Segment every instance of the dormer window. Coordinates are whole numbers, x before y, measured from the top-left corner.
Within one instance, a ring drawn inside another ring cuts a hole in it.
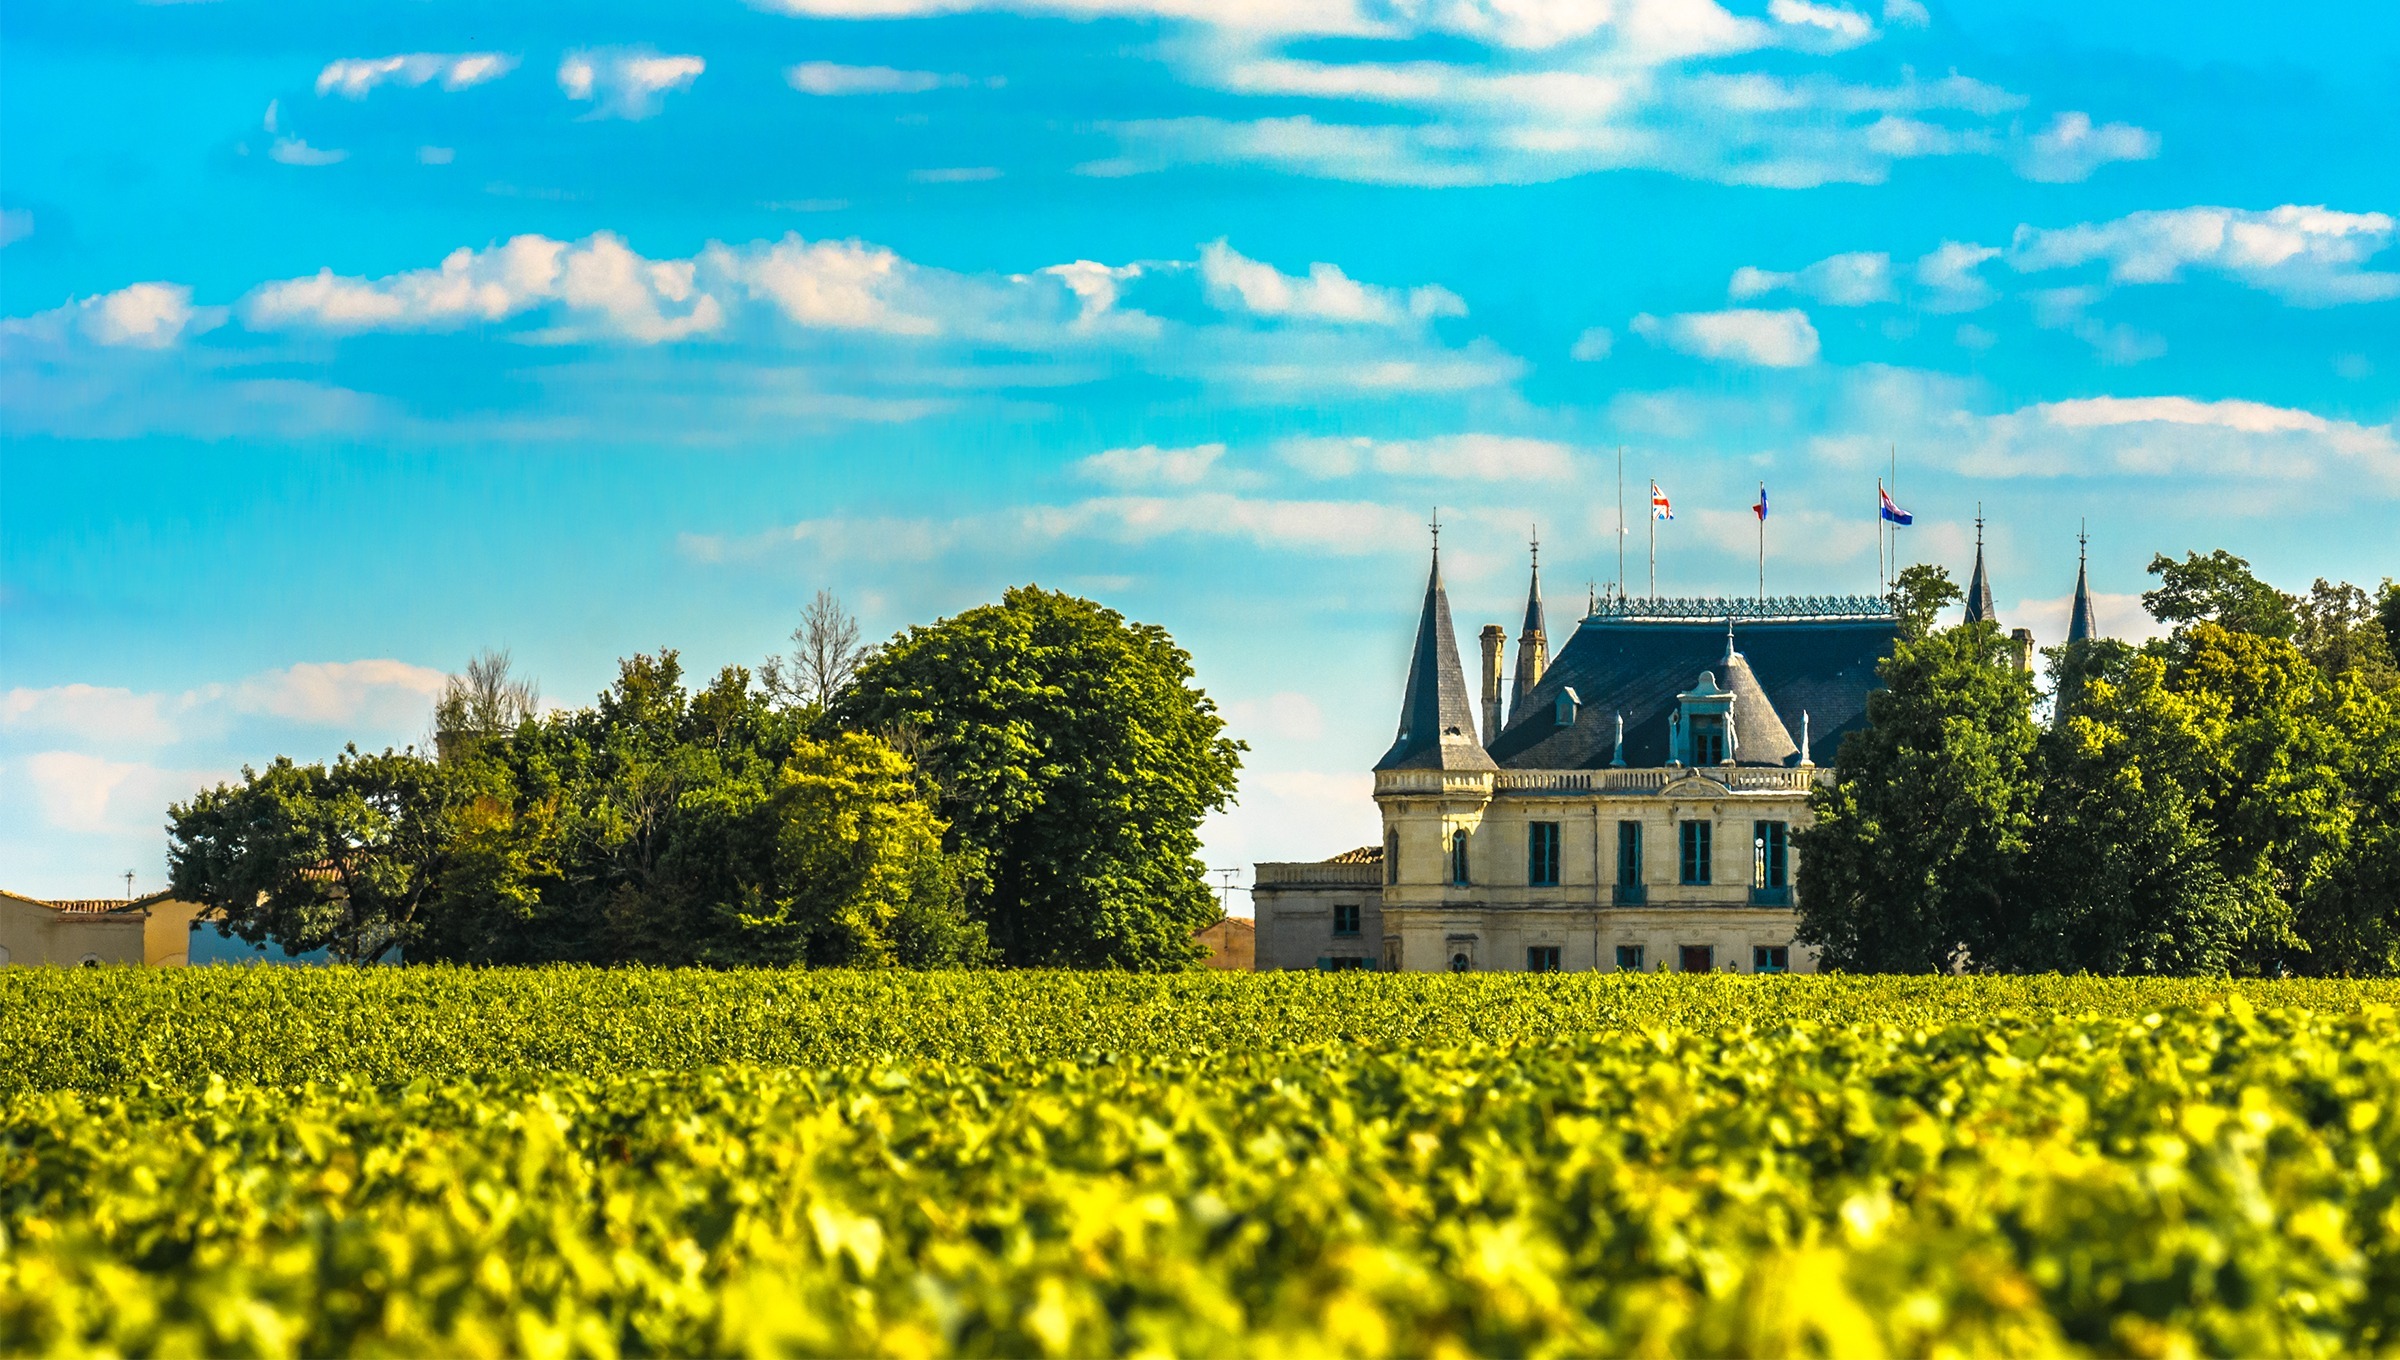
[[[1555,721],[1557,726],[1563,728],[1573,726],[1576,721],[1580,704],[1579,697],[1571,687],[1563,687],[1556,696]]]
[[[1691,722],[1691,740],[1694,765],[1713,765],[1722,763],[1726,758],[1726,741],[1722,717],[1695,714]]]

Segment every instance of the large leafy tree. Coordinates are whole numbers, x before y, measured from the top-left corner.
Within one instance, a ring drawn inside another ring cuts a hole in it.
[[[2204,556],[2194,551],[2179,562],[2163,554],[2155,555],[2146,571],[2161,578],[2159,586],[2142,594],[2144,606],[2153,617],[2174,627],[2207,621],[2231,631],[2290,641],[2299,623],[2295,599],[2258,578],[2250,571],[2248,561],[2219,548]]]
[[[2224,973],[2248,933],[2244,902],[2216,860],[2212,834],[2187,788],[2201,756],[2190,704],[2169,689],[2164,663],[2120,643],[2100,642],[2055,660],[2076,670],[2076,702],[2039,749],[2040,783],[2027,866],[1995,950],[2010,968],[2127,974]]]
[[[1879,672],[1885,684],[1868,701],[1869,725],[1843,740],[1834,781],[1811,794],[1815,821],[1799,838],[1800,939],[1818,945],[1827,967],[1857,971],[1918,972],[1998,965],[2004,952],[2007,905],[2022,868],[2036,792],[2031,680],[2009,664],[2008,643],[1986,622],[1901,640]]]
[[[216,910],[225,929],[251,943],[275,941],[293,955],[323,949],[340,962],[372,962],[417,936],[445,873],[451,869],[463,799],[438,765],[409,753],[360,754],[353,746],[332,764],[301,765],[280,757],[263,771],[245,768],[240,785],[220,785],[171,808],[170,891]]]
[[[895,734],[923,753],[950,828],[950,843],[971,865],[967,900],[1002,959],[1013,966],[1186,967],[1198,956],[1190,934],[1219,914],[1198,857],[1200,820],[1232,799],[1243,745],[1226,738],[1213,702],[1194,685],[1190,657],[1158,626],[1134,623],[1089,600],[1030,586],[1009,590],[1001,602],[900,634],[864,665],[830,712],[844,728]]]

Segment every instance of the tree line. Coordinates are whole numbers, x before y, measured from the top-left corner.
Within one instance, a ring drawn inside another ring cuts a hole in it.
[[[792,652],[691,684],[675,650],[632,656],[591,706],[547,711],[504,652],[481,655],[445,687],[424,745],[366,754],[353,746],[329,764],[280,759],[169,809],[172,891],[215,909],[232,935],[348,960],[752,966],[1066,966],[1150,969],[1186,966],[1198,955],[1190,935],[1220,914],[1198,859],[1200,820],[1232,801],[1241,753],[1172,637],[1087,600],[1032,586],[870,648],[836,598],[820,591],[792,636]]]
[[[1801,934],[1833,969],[1891,972],[1968,971],[2361,976],[2400,972],[2400,590],[2387,578],[2376,593],[2319,579],[2304,597],[2261,582],[2243,559],[2222,551],[2150,562],[2159,583],[2141,598],[2167,635],[2137,647],[2109,639],[2048,650],[2049,690],[2009,664],[2008,643],[1992,623],[1935,628],[1933,618],[1960,594],[1937,567],[1910,568],[1894,598],[1904,631],[1868,704],[1869,726],[1844,739],[1834,780],[1812,796],[1815,824],[1798,837]]]

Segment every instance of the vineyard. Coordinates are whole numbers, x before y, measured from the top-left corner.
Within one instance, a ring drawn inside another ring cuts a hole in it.
[[[1487,1354],[2374,1353],[2400,1348],[2400,988],[2389,984],[1700,977],[1121,976],[268,969],[0,973],[0,1352],[577,1354]]]

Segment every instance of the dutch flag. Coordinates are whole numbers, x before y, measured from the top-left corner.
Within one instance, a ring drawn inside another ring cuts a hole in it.
[[[1881,519],[1902,526],[1907,526],[1913,524],[1913,515],[1897,507],[1879,478],[1878,489]]]
[[[1769,509],[1767,490],[1761,482],[1759,489],[1759,497],[1757,503],[1752,507],[1757,517],[1762,523],[1768,517]]]

